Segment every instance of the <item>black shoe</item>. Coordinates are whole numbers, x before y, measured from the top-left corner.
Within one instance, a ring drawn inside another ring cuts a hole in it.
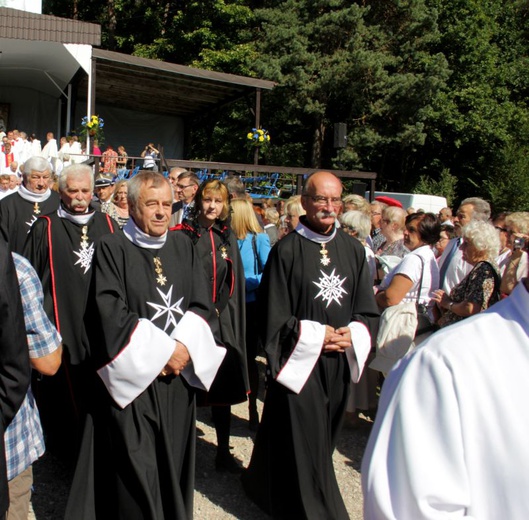
[[[243,470],[243,468],[239,461],[230,453],[217,453],[215,461],[215,467],[216,471],[221,472],[228,472],[234,474],[241,473]]]

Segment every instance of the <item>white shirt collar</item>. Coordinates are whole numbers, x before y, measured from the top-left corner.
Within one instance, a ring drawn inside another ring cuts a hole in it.
[[[87,208],[87,212],[80,214],[73,214],[65,210],[65,209],[61,204],[57,211],[57,215],[61,218],[63,218],[72,222],[79,225],[86,225],[96,212],[93,210],[89,212],[90,208]]]
[[[18,192],[19,194],[24,200],[35,203],[36,202],[40,203],[46,201],[51,195],[51,189],[49,188],[43,193],[36,193],[29,191],[22,183],[19,187]]]
[[[123,231],[125,235],[132,243],[141,248],[154,249],[161,249],[165,244],[168,232],[166,231],[162,236],[156,237],[151,236],[145,233],[137,226],[132,217],[131,217],[123,228]]]
[[[306,226],[300,221],[298,225],[295,229],[296,232],[305,238],[312,241],[316,243],[327,243],[331,241],[335,237],[336,233],[336,226],[334,227],[333,232],[329,235],[323,235],[316,232],[310,229]]]

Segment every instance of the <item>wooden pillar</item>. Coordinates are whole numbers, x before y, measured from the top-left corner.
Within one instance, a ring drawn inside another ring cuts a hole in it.
[[[255,128],[258,129],[260,128],[260,123],[261,101],[261,89],[257,88],[256,90],[256,94],[255,117]],[[255,147],[254,154],[254,164],[258,165],[259,155],[259,147]]]

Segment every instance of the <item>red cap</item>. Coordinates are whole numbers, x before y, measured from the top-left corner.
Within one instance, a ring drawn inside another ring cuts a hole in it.
[[[375,197],[375,200],[386,204],[389,206],[391,206],[403,208],[402,203],[395,199],[387,196],[379,196]]]

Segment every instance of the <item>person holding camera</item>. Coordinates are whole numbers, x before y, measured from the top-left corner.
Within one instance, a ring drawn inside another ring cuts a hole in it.
[[[480,312],[490,307],[500,299],[500,278],[497,266],[495,262],[500,246],[499,234],[492,224],[482,221],[472,221],[462,229],[462,242],[460,247],[463,259],[471,265],[472,269],[468,275],[451,290],[449,295],[442,289],[435,291],[434,300],[442,313],[437,323],[440,327],[444,327]]]
[[[505,269],[501,284],[501,291],[502,295],[510,295],[514,288],[521,279],[528,276],[529,272],[529,265],[527,249],[529,242],[529,212],[515,212],[508,215],[505,219],[505,231],[507,235],[507,245],[512,251]]]
[[[155,148],[153,143],[149,143],[144,149],[141,154],[141,156],[143,159],[143,164],[142,169],[152,171],[158,172],[157,159],[160,152]]]

